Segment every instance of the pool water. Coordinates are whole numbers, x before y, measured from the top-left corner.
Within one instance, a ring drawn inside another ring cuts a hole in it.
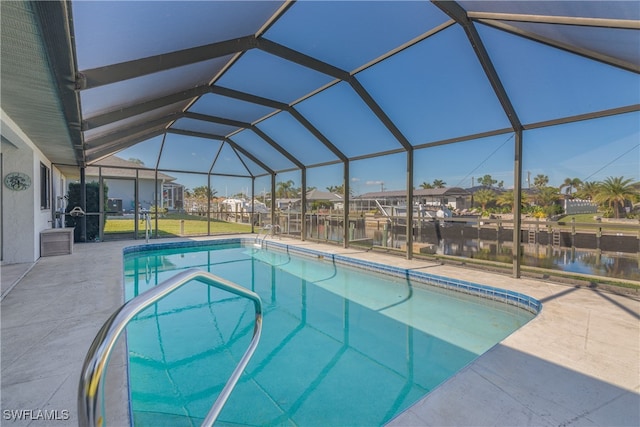
[[[330,258],[298,257],[287,252],[245,247],[238,243],[187,249],[173,249],[127,254],[125,258],[125,296],[129,299],[186,268],[198,267],[252,290],[263,299],[264,319],[262,337],[255,354],[219,417],[217,425],[371,426],[384,424],[535,316],[531,312],[499,302],[425,285],[406,278],[393,277],[338,264]],[[127,329],[132,417],[136,425],[199,425],[249,344],[253,329],[253,303],[200,282],[192,281],[138,315]]]

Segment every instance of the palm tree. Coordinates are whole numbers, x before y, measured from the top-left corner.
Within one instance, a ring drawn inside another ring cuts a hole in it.
[[[285,182],[277,182],[276,196],[280,198],[289,198],[293,192],[293,186],[295,183],[291,180],[289,180]]]
[[[326,187],[327,191],[331,192],[329,193],[334,193],[343,195],[344,193],[344,184],[340,184],[342,185],[333,186],[333,185]]]
[[[486,209],[486,205],[496,199],[496,195],[493,190],[487,189],[481,189],[474,193],[474,201],[480,204],[483,211]]]
[[[447,183],[442,180],[438,179],[435,179],[433,182],[433,187],[436,188],[445,188],[446,184]]]
[[[578,178],[570,178],[566,177],[563,183],[563,184],[560,185],[559,190],[560,192],[564,188],[566,188],[565,194],[567,195],[571,195],[574,189],[578,190],[582,184],[582,181]]]
[[[600,183],[593,181],[584,181],[580,186],[576,194],[576,197],[587,200],[594,200],[599,191]]]
[[[547,186],[549,180],[548,176],[542,174],[538,174],[534,179],[534,187],[541,189]]]
[[[212,188],[205,186],[198,186],[193,189],[191,194],[195,197],[197,198],[201,198],[205,200],[213,198],[217,192],[217,191]]]
[[[552,209],[554,204],[560,197],[558,191],[555,187],[543,187],[533,196],[536,204],[541,207],[545,208],[545,213],[549,216],[553,215],[554,209]]]
[[[608,177],[599,185],[599,191],[596,195],[595,199],[597,202],[608,206],[614,210],[615,218],[619,218],[619,207],[624,207],[625,201],[632,200],[637,194],[637,192],[633,186],[633,179],[624,179],[624,177]]]
[[[433,187],[433,185],[429,183],[425,182],[424,182],[419,186],[423,189],[432,189]]]
[[[496,203],[500,206],[507,206],[511,208],[511,212],[513,213],[514,209],[514,190],[507,190],[497,196]]]

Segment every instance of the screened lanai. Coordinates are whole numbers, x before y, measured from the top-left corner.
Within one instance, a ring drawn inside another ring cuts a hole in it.
[[[576,247],[581,239],[589,242],[588,258],[622,247],[637,271],[638,237],[637,197],[640,174],[640,12],[636,2],[586,1],[290,1],[103,2],[68,2],[2,3],[3,27],[11,15],[15,25],[26,22],[45,36],[42,48],[51,68],[59,101],[52,112],[43,111],[41,123],[30,123],[25,104],[17,103],[7,109],[33,131],[35,142],[69,178],[83,186],[94,178],[110,189],[94,211],[83,206],[88,215],[115,225],[107,200],[125,179],[121,170],[130,170],[125,186],[133,201],[117,215],[132,214],[132,237],[141,237],[140,213],[151,211],[153,232],[158,236],[164,208],[207,219],[194,234],[211,234],[216,221],[244,224],[254,233],[267,226],[294,237],[382,249],[412,257],[439,254],[500,261],[512,266],[512,275],[519,277],[522,265],[546,252]],[[600,221],[581,226],[552,219],[583,202],[590,217],[601,216],[583,185],[617,179],[632,189],[611,215],[629,218],[609,233]],[[24,70],[3,71],[3,86],[19,79]],[[64,124],[51,139],[43,129],[48,120]],[[321,200],[308,198],[311,190],[332,193]],[[37,97],[39,93],[16,90],[12,97]],[[206,189],[204,200],[195,197],[196,189]],[[154,182],[145,190],[142,175]],[[469,252],[454,249],[471,245]]]

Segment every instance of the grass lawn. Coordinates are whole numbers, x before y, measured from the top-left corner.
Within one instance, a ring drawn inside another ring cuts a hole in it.
[[[208,231],[206,217],[202,217],[187,215],[172,215],[158,218],[158,237],[164,237],[194,235],[206,235]],[[104,234],[117,234],[134,233],[134,218],[124,218],[110,217],[106,222]],[[211,234],[224,233],[247,233],[252,230],[249,224],[236,223],[211,219]],[[144,235],[144,222],[140,221],[138,225],[138,230],[140,235]],[[151,218],[151,225],[153,229],[155,226],[155,218]]]
[[[622,224],[614,222],[607,222],[597,221],[594,217],[601,217],[601,215],[591,213],[593,214],[577,214],[564,216],[558,220],[561,229],[566,230],[570,230],[572,227],[572,219],[575,218],[575,226],[576,230],[596,232],[594,231],[601,227],[603,232],[616,233],[620,233],[634,235],[640,230],[637,219],[635,223]]]
[[[591,213],[589,214],[582,214],[566,215],[562,217],[559,221],[569,223],[570,223],[574,217],[576,223],[598,223],[594,217],[602,217],[596,213]]]

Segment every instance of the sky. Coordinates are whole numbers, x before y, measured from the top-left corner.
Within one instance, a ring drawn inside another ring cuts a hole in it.
[[[454,25],[354,75],[403,135],[414,146],[510,127],[509,121],[463,31]],[[637,74],[480,25],[478,31],[521,123],[527,125],[640,103],[640,79]],[[164,1],[150,9],[142,2],[93,2],[73,2],[79,68],[89,68],[197,45],[209,40],[243,36],[255,23],[233,19],[244,11],[239,3],[199,2],[196,17]],[[264,36],[349,72],[447,20],[440,10],[426,2],[360,2],[303,2],[295,4]],[[347,82],[336,83],[302,102],[295,101],[334,79],[259,50],[250,50],[216,84],[295,105],[296,110],[349,158],[400,148],[400,144]],[[527,187],[527,176],[548,175],[550,185],[558,186],[567,178],[595,181],[618,175],[640,181],[640,112],[528,130],[523,137],[523,187]],[[515,139],[513,133],[414,150],[414,187],[438,179],[450,186],[470,187],[487,173],[508,188],[513,186],[514,149]],[[162,138],[155,138],[119,152],[118,157],[140,159],[149,167],[207,172],[216,157],[214,172],[225,174],[246,173],[245,165],[259,175],[261,168],[246,158],[241,162],[228,146],[214,140],[168,135],[158,164]],[[208,77],[219,64],[214,61],[203,65],[182,67],[82,92],[84,115],[128,104],[156,89],[155,97],[185,89],[182,85]],[[279,113],[257,123],[257,127],[306,165],[335,161],[337,157],[288,113]],[[406,188],[406,155],[402,153],[351,162],[349,181],[354,194]],[[290,161],[247,130],[233,136],[234,141],[277,170],[294,167]],[[229,114],[229,118],[253,122],[269,112],[262,109],[247,109],[241,119],[238,102],[224,104],[224,97],[208,93],[193,108],[216,107],[215,115]],[[307,168],[307,185],[321,189],[342,183],[342,165]],[[250,189],[250,179],[213,178],[212,184],[219,194],[230,195]],[[170,173],[189,189],[202,184],[201,176]],[[602,37],[603,45],[618,43],[614,33],[596,31],[577,35]],[[301,185],[300,172],[278,173],[277,181],[293,180],[296,187]],[[275,5],[262,1],[255,14],[269,16]],[[256,193],[269,188],[270,178],[257,179]],[[178,123],[186,128],[195,124],[185,121]],[[176,31],[164,31],[168,24]]]

